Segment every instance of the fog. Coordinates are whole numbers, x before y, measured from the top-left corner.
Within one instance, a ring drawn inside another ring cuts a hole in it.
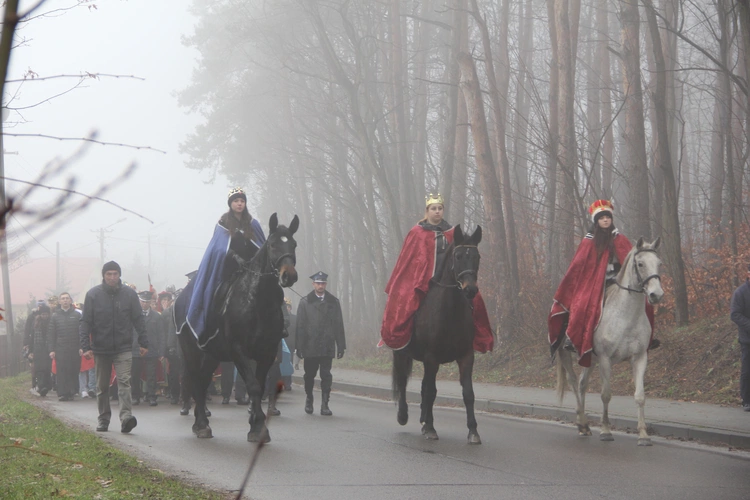
[[[197,53],[181,45],[180,37],[192,30],[194,20],[187,10],[187,2],[177,0],[96,2],[96,8],[81,6],[68,11],[37,18],[19,27],[17,39],[25,42],[13,51],[8,80],[19,79],[31,70],[40,78],[62,75],[76,75],[87,72],[138,77],[102,77],[84,80],[80,87],[54,98],[75,86],[78,78],[60,78],[7,84],[6,105],[12,108],[29,108],[11,112],[6,122],[6,132],[80,138],[97,131],[97,140],[158,149],[166,153],[146,149],[88,144],[84,156],[75,160],[72,171],[77,180],[76,190],[89,195],[119,175],[132,161],[138,165],[134,175],[107,192],[103,197],[139,215],[128,213],[101,201],[59,223],[54,233],[37,234],[28,217],[12,218],[8,236],[17,267],[25,261],[54,256],[59,241],[61,257],[101,257],[97,228],[112,226],[106,235],[105,260],[117,260],[123,268],[123,278],[128,279],[128,267],[139,261],[145,266],[148,261],[148,239],[151,235],[151,277],[157,289],[174,282],[178,288],[185,283],[184,274],[197,268],[216,221],[225,208],[228,181],[223,176],[186,169],[177,147],[199,119],[179,107],[173,92],[187,86]],[[33,181],[50,160],[68,157],[84,143],[33,137],[5,137],[5,168],[7,177]],[[41,190],[22,202],[26,209],[37,209],[49,204],[59,193]],[[50,12],[76,3],[72,0],[58,0],[45,3],[43,11]],[[7,182],[7,195],[13,197],[22,187],[17,183]],[[149,287],[141,275],[134,282],[140,289]],[[54,179],[46,184],[63,187],[63,179]],[[22,10],[35,2],[22,2]]]

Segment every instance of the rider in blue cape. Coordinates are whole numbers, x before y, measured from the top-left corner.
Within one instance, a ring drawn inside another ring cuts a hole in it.
[[[222,216],[217,224],[212,238],[204,254],[196,275],[180,295],[175,305],[175,317],[179,333],[185,321],[197,339],[200,347],[203,347],[217,334],[224,304],[233,280],[240,268],[240,263],[230,254],[234,253],[245,262],[250,260],[264,243],[266,239],[260,224],[248,211],[246,194],[242,188],[236,187],[229,192],[228,199],[229,210]]]

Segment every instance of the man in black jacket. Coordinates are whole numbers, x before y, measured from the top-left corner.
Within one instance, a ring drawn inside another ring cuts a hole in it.
[[[138,424],[132,413],[131,386],[131,375],[132,349],[134,330],[137,335],[141,356],[146,355],[149,347],[146,335],[144,318],[136,292],[127,286],[123,286],[120,279],[121,271],[120,266],[113,260],[104,265],[102,270],[103,282],[88,291],[85,298],[83,313],[80,323],[80,342],[83,355],[88,359],[94,357],[97,383],[98,423],[96,430],[102,432],[108,430],[111,417],[109,394],[110,377],[113,366],[117,377],[120,410],[121,432],[128,433]]]
[[[81,361],[79,350],[80,343],[79,336],[79,331],[81,314],[72,306],[72,300],[69,292],[62,292],[59,297],[59,309],[52,315],[50,324],[51,342],[51,351],[50,356],[55,360],[57,371],[57,393],[60,401],[72,401],[74,395],[78,390],[78,376],[80,371]]]
[[[750,265],[748,265],[748,270],[746,282],[735,290],[731,303],[731,319],[738,325],[739,335],[739,342],[741,349],[741,361],[740,390],[742,401],[744,411],[750,412]]]
[[[295,345],[298,357],[304,360],[304,379],[306,396],[305,412],[309,414],[313,413],[313,394],[314,380],[319,367],[320,372],[322,396],[321,415],[333,415],[328,406],[332,381],[331,368],[334,355],[339,359],[343,357],[346,346],[342,312],[339,300],[326,290],[328,274],[319,272],[309,277],[313,280],[314,290],[300,301],[297,312]]]

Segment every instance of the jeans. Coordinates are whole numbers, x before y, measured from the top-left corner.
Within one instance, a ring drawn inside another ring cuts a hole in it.
[[[129,350],[124,352],[115,354],[95,354],[95,366],[97,385],[97,404],[99,413],[98,424],[109,425],[111,418],[111,410],[109,397],[110,377],[113,366],[116,373],[120,411],[119,416],[121,424],[132,417],[131,378],[132,352]]]
[[[96,389],[96,376],[95,367],[90,369],[79,373],[78,380],[79,378],[79,387],[80,393],[82,396],[84,392],[89,392],[95,395]]]

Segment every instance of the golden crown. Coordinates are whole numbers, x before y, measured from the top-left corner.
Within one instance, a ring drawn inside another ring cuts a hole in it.
[[[433,204],[437,204],[444,205],[444,199],[440,193],[436,195],[435,195],[431,193],[429,195],[425,197],[426,201],[426,205],[424,206],[428,207]]]
[[[242,187],[234,187],[236,188],[231,189],[228,194],[228,198],[230,198],[234,195],[239,194],[246,194]]]

